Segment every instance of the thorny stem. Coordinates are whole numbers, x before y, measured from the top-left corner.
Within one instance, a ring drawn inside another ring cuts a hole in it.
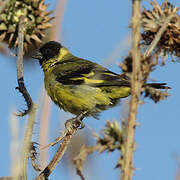
[[[17,74],[18,84],[21,83],[21,80],[19,80],[23,78],[23,52],[24,36],[24,16],[21,16],[19,21],[18,32],[18,50],[17,65]]]
[[[29,112],[29,116],[25,133],[24,142],[22,148],[22,153],[21,162],[22,172],[20,172],[19,179],[26,180],[27,178],[27,165],[28,157],[30,146],[33,130],[33,126],[35,121],[36,113],[36,109],[35,104],[33,104],[32,100],[24,84],[23,75],[23,51],[24,33],[24,16],[21,16],[19,21],[18,34],[18,49],[17,68],[17,73],[18,85],[19,85],[18,89],[22,94],[24,97],[26,101],[28,106],[28,110],[24,110],[26,111],[17,115],[21,116],[25,115]]]
[[[139,0],[132,0],[132,51],[132,57],[133,61],[132,64],[133,68],[132,72],[131,89],[132,93],[131,91],[132,97],[131,95],[130,109],[128,117],[128,123],[126,133],[125,151],[124,160],[124,165],[122,173],[122,179],[125,180],[131,180],[133,175],[133,153],[135,148],[134,135],[135,133],[136,119],[138,107],[140,92],[140,74],[141,76],[140,69],[140,50],[139,46],[140,38],[140,18],[141,14],[140,7],[141,1]]]
[[[18,49],[17,66],[17,73],[18,87],[16,87],[23,96],[27,104],[28,109],[26,110],[23,111],[25,112],[21,112],[18,114],[15,115],[22,116],[23,116],[29,113],[31,109],[33,104],[32,99],[25,86],[23,76],[23,53],[24,55],[23,51],[24,37],[24,16],[21,16],[19,20],[18,35]]]

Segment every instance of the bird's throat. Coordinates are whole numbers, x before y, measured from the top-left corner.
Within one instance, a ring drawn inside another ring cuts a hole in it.
[[[44,72],[51,72],[53,70],[53,66],[57,63],[62,61],[66,59],[66,56],[67,58],[70,54],[70,53],[67,48],[63,47],[62,47],[59,52],[59,54],[52,58],[48,60],[44,61],[43,62],[41,66],[42,66]]]

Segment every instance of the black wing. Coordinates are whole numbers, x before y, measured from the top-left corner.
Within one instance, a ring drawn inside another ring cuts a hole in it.
[[[64,61],[56,63],[53,72],[56,76],[56,80],[61,83],[65,85],[77,85],[86,84],[90,86],[96,87],[109,86],[130,86],[130,81],[128,77],[123,74],[124,75],[120,75],[110,71],[107,69],[97,64],[90,61],[89,61],[75,57],[74,58]]]

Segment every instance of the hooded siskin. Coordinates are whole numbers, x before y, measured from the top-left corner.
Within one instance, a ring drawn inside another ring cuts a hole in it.
[[[130,79],[124,74],[119,75],[97,64],[92,62],[75,56],[71,54],[67,48],[63,47],[59,42],[49,41],[40,47],[39,51],[32,57],[38,59],[41,66],[44,72],[44,78],[45,88],[48,94],[54,102],[56,104],[65,111],[67,111],[78,116],[83,113],[87,111],[86,116],[92,116],[97,117],[98,113],[111,107],[115,106],[118,102],[120,98],[124,98],[130,95],[131,91],[130,85]]]

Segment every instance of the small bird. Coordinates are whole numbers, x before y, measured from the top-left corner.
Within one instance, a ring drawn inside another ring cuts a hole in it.
[[[99,113],[104,110],[108,109],[115,106],[121,98],[125,98],[131,94],[131,81],[129,77],[124,74],[119,75],[98,64],[75,56],[70,53],[70,51],[59,43],[54,41],[49,41],[40,47],[40,49],[32,57],[39,60],[39,62],[44,72],[44,80],[45,88],[48,94],[51,98],[54,103],[64,110],[81,117],[81,121],[85,116],[92,116],[97,118]],[[159,89],[165,89],[166,83],[151,83],[145,85]]]

